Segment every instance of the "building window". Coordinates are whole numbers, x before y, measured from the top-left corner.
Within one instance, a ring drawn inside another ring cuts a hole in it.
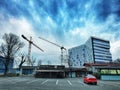
[[[79,55],[77,53],[77,58],[75,59],[79,59]]]

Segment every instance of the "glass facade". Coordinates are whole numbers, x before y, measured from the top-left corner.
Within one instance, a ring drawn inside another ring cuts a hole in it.
[[[93,52],[94,56],[93,54],[94,57],[94,61],[95,63],[104,62],[102,63],[107,62],[111,62],[112,61],[112,57],[110,51],[110,45],[109,41],[97,38],[93,37],[91,37],[92,41],[93,50],[94,54]]]
[[[72,48],[68,50],[69,56],[69,62],[71,67],[82,67],[84,63],[103,63],[110,62],[112,61],[112,57],[110,51],[110,45],[109,41],[93,37],[90,37],[86,42],[85,44],[77,47]]]
[[[75,47],[68,50],[69,56],[69,63],[70,67],[76,67],[74,68],[82,67],[85,61],[85,48],[84,47],[86,46],[82,45],[81,46]]]

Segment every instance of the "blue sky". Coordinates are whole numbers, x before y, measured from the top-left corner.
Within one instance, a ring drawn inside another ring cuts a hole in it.
[[[10,33],[8,32],[14,33],[20,36],[23,34],[28,38],[32,36],[34,43],[35,43],[45,51],[46,52],[42,52],[37,49],[33,46],[32,49],[32,54],[33,56],[37,56],[37,59],[39,59],[43,60],[43,63],[47,63],[48,60],[52,61],[50,62],[59,64],[60,60],[60,49],[57,47],[39,39],[38,37],[40,36],[44,38],[64,46],[64,47],[69,48],[80,45],[85,43],[85,42],[90,36],[94,36],[102,38],[108,40],[110,40],[111,44],[111,51],[113,59],[120,58],[120,0],[0,0],[0,36],[1,36],[5,33]],[[26,41],[21,38],[22,41],[26,44],[22,51],[20,52],[23,52],[27,54],[27,50],[28,44]],[[0,43],[2,42],[1,40]]]

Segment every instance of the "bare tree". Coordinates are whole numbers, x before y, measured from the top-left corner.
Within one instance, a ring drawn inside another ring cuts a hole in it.
[[[114,62],[116,63],[120,63],[120,58],[117,58]]]
[[[19,70],[20,70],[23,64],[26,60],[26,58],[24,54],[23,55],[22,53],[21,58],[19,65]]]
[[[47,62],[48,65],[51,65],[51,61],[49,59]]]
[[[39,60],[38,62],[38,66],[42,65],[42,60]]]
[[[33,65],[34,67],[35,61],[36,63],[36,58],[34,58],[33,55],[30,62],[32,67]]]
[[[5,42],[1,44],[0,49],[0,53],[4,58],[5,56],[4,63],[5,68],[4,75],[7,75],[8,71],[8,67],[10,63],[10,60],[14,58],[15,54],[24,46],[24,43],[20,41],[19,37],[16,35],[11,33],[7,34],[5,33],[2,38],[4,41]]]

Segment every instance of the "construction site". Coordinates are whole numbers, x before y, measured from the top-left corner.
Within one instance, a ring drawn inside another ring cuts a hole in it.
[[[112,62],[112,59],[110,51],[110,44],[108,40],[106,40],[94,37],[90,37],[87,42],[83,45],[78,46],[70,49],[68,49],[60,45],[50,41],[44,38],[40,37],[37,37],[40,39],[55,46],[61,50],[60,57],[60,61],[59,65],[46,65],[32,66],[30,63],[31,50],[31,46],[33,45],[41,51],[43,52],[45,51],[38,46],[32,41],[32,37],[29,38],[31,39],[27,39],[23,34],[22,37],[22,38],[26,40],[29,44],[28,51],[27,65],[22,67],[20,71],[20,75],[32,75],[37,78],[68,78],[79,77],[83,77],[88,73],[96,75],[100,80],[101,76],[103,80],[106,79],[108,79],[108,77],[114,77],[113,80],[117,80],[115,79],[118,78],[119,74],[120,64]],[[103,71],[105,71],[106,70],[111,70],[111,72],[113,72],[114,70],[115,73],[111,73],[103,75]],[[107,54],[102,54],[105,53]],[[105,68],[102,67],[104,66]]]
[[[77,77],[75,76],[79,77],[83,75],[81,74],[85,74],[86,70],[85,68],[78,68],[80,69],[76,68],[70,68],[70,63],[68,57],[69,59],[68,52],[67,48],[64,47],[48,40],[41,37],[38,38],[53,45],[59,48],[60,48],[61,51],[60,60],[61,63],[58,65],[45,65],[35,66],[31,66],[30,62],[31,50],[31,46],[33,45],[37,48],[42,52],[43,52],[45,51],[38,46],[32,41],[32,37],[30,37],[30,39],[27,38],[23,35],[21,35],[23,39],[25,39],[29,44],[28,51],[27,64],[26,66],[22,66],[21,71],[20,69],[20,74],[23,75],[35,74],[34,75],[37,79],[38,77],[41,78],[58,78],[73,77]]]

